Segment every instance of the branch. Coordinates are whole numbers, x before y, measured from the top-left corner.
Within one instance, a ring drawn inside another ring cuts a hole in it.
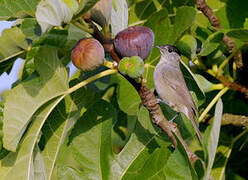
[[[174,147],[176,148],[177,147],[177,143],[176,139],[173,134],[172,131],[177,135],[181,137],[180,133],[176,125],[174,123],[173,130],[171,124],[165,117],[159,105],[153,92],[147,87],[142,79],[141,83],[136,82],[135,80],[127,76],[124,76],[135,88],[139,94],[140,97],[142,101],[142,103],[148,110],[152,116],[152,122],[157,125],[168,135],[172,142]],[[86,22],[87,22],[94,31],[91,35],[99,41],[103,46],[106,52],[110,53],[111,56],[114,61],[118,63],[120,62],[120,58],[115,51],[114,47],[113,40],[110,38],[105,37],[99,30],[95,24],[87,17],[83,17],[85,21]],[[188,155],[191,162],[194,163],[195,161],[198,157],[192,152],[185,141],[181,138],[179,138],[183,145],[184,145]]]
[[[202,12],[209,20],[212,26],[217,28],[218,29],[222,29],[220,22],[217,16],[213,13],[212,9],[208,6],[205,0],[196,0],[196,6],[198,10],[202,11]],[[229,52],[232,52],[236,47],[235,41],[229,37],[225,35],[224,35],[223,39],[223,43],[226,45]],[[234,56],[235,62],[238,68],[242,68],[243,65],[242,60],[241,52]]]

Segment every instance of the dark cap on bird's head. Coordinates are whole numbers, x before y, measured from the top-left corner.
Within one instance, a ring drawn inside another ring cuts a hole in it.
[[[158,45],[156,46],[160,51],[165,50],[167,50],[169,53],[174,52],[178,54],[180,57],[181,53],[180,52],[175,46],[166,44],[164,45]]]

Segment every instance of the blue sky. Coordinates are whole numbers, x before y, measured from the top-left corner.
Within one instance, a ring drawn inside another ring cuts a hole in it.
[[[19,75],[20,68],[21,68],[24,62],[22,59],[18,58],[15,62],[10,73],[8,75],[5,71],[3,74],[0,74],[0,100],[1,98],[1,93],[6,90],[11,89],[11,85],[18,79]],[[10,28],[14,23],[15,22],[4,21],[0,21],[0,37],[1,35],[3,30],[7,28]],[[68,65],[69,69],[70,67],[70,72],[69,76],[72,77],[76,70],[76,67],[70,62]]]

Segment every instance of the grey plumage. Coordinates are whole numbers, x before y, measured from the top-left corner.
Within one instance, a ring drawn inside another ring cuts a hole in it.
[[[157,46],[160,50],[161,55],[160,60],[155,69],[154,74],[154,82],[155,88],[160,98],[168,104],[174,110],[179,112],[183,112],[186,116],[191,122],[195,130],[200,141],[202,141],[202,137],[199,130],[195,119],[195,115],[198,110],[189,91],[187,87],[182,73],[180,69],[180,54],[178,50],[174,46],[168,45],[161,46]]]

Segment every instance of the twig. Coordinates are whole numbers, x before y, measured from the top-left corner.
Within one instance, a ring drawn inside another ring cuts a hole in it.
[[[216,78],[225,86],[235,91],[237,91],[243,93],[245,96],[245,98],[248,98],[248,88],[236,82],[232,82],[229,80],[224,76],[217,76]]]
[[[136,82],[135,80],[127,76],[124,76],[135,88],[138,92],[143,104],[149,111],[152,116],[152,120],[154,124],[158,125],[169,137],[171,139],[172,143],[175,148],[177,147],[177,142],[172,132],[172,128],[170,123],[169,122],[165,117],[158,103],[154,94],[145,84],[142,79],[141,83]],[[101,42],[106,52],[110,53],[112,59],[119,64],[120,58],[115,51],[114,47],[113,40],[104,36],[98,29],[97,27],[88,17],[84,17],[85,22],[89,23],[90,27],[95,31],[92,34],[92,36]],[[196,155],[190,150],[186,142],[181,138],[181,140],[180,140],[184,145],[188,155],[191,162],[194,163]],[[176,126],[176,130],[173,130],[174,131],[180,134]]]
[[[236,115],[228,113],[226,113],[222,115],[221,125],[228,125],[230,124],[234,126],[243,126],[248,127],[248,117],[246,116],[240,115]],[[208,122],[208,123],[212,123],[213,119],[212,117]]]
[[[217,28],[218,29],[222,29],[220,22],[217,16],[213,13],[212,9],[208,6],[205,0],[196,0],[196,6],[198,10],[202,11],[204,15],[208,18],[212,26]],[[235,41],[226,35],[224,35],[223,39],[223,43],[226,45],[229,52],[232,52],[236,47]],[[235,62],[237,66],[237,68],[242,68],[243,65],[242,60],[241,51],[234,56]]]
[[[222,29],[222,28],[220,24],[220,22],[217,16],[213,13],[212,9],[208,6],[205,0],[196,0],[196,6],[198,10],[202,11],[204,15],[208,18],[212,26],[217,28],[218,29]],[[225,44],[228,48],[228,49],[230,53],[233,49],[235,49],[236,46],[234,40],[233,40],[229,37],[225,35],[223,38],[224,45]]]

